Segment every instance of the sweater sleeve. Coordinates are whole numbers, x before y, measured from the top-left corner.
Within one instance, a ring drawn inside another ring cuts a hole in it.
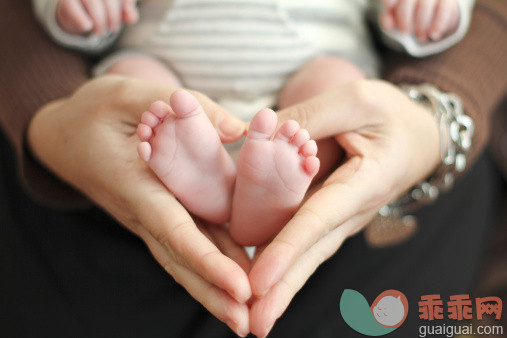
[[[0,4],[0,12],[7,13],[0,22],[0,50],[2,50],[2,62],[0,66],[0,128],[10,141],[16,150],[20,177],[26,189],[33,197],[47,204],[59,207],[80,207],[89,203],[83,196],[39,165],[30,155],[25,145],[24,139],[27,126],[33,115],[46,103],[70,94],[89,78],[89,66],[86,60],[73,52],[67,51],[53,44],[39,26],[33,16],[30,6],[30,0],[2,0]]]
[[[58,24],[56,16],[56,8],[59,0],[32,0],[32,4],[37,18],[52,39],[57,43],[65,47],[92,54],[97,54],[103,52],[112,46],[119,35],[119,32],[114,33],[110,32],[104,36],[100,36],[91,33],[86,35],[81,35],[71,34],[63,30]]]
[[[482,152],[489,138],[489,130],[492,114],[505,96],[507,88],[507,68],[505,64],[507,53],[506,31],[507,27],[507,0],[477,0],[468,35],[459,44],[442,53],[422,59],[416,59],[392,52],[386,54],[384,77],[387,81],[394,83],[406,83],[415,84],[427,82],[433,84],[443,91],[456,93],[463,101],[466,112],[475,122],[475,132],[470,156],[469,165]]]

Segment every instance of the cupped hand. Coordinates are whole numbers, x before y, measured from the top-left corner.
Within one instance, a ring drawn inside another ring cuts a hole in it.
[[[243,249],[234,243],[225,229],[217,226],[198,226],[185,209],[158,179],[138,156],[136,149],[139,141],[136,135],[136,128],[142,113],[156,100],[168,101],[172,92],[177,89],[143,81],[113,76],[106,76],[91,81],[82,87],[71,97],[48,105],[40,110],[30,123],[28,134],[28,143],[33,153],[40,161],[61,178],[81,191],[144,241],[153,255],[163,268],[197,300],[219,319],[227,323],[233,331],[244,336],[249,330],[249,310],[245,302],[252,296],[247,273],[250,262]],[[194,93],[217,128],[223,142],[230,142],[239,139],[244,134],[244,124],[231,116],[202,94]]]
[[[344,85],[324,94],[279,112],[280,120],[295,119],[316,139],[334,138],[346,154],[344,161],[322,184],[320,188],[303,204],[291,220],[271,242],[259,251],[249,275],[252,291],[256,298],[250,310],[250,328],[253,333],[261,337],[269,333],[277,318],[281,316],[294,296],[319,266],[337,251],[345,239],[361,230],[374,216],[383,205],[387,204],[415,183],[429,175],[439,163],[440,155],[438,126],[429,112],[423,107],[413,102],[395,86],[376,80],[362,80]]]

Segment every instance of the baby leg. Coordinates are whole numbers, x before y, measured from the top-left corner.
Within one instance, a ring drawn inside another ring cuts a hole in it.
[[[141,141],[138,148],[139,155],[150,167],[162,182],[180,201],[189,211],[211,222],[222,224],[229,220],[236,169],[232,159],[224,148],[215,129],[195,97],[185,90],[178,90],[171,95],[170,106],[161,101],[155,102],[147,112],[143,113],[137,133]]]
[[[280,109],[288,107],[316,96],[340,85],[353,81],[365,78],[361,70],[348,61],[342,59],[331,57],[320,57],[311,61],[289,79],[281,93],[278,105]],[[335,140],[331,139],[319,140],[317,143],[319,151],[317,155],[321,164],[319,173],[316,175],[315,180],[320,179],[336,167],[342,156],[342,152]]]
[[[108,69],[107,74],[114,74],[123,75],[149,81],[156,82],[171,86],[182,86],[179,80],[176,76],[165,64],[154,58],[147,56],[134,56],[136,57],[126,58],[116,63]]]
[[[364,74],[357,66],[346,60],[333,57],[319,57],[309,62],[289,79],[282,90],[279,99],[278,106],[282,109],[311,98],[332,89],[337,86],[353,81],[365,78]]]

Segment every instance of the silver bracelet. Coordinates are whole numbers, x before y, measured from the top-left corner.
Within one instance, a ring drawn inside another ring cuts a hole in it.
[[[392,203],[383,207],[379,212],[381,216],[401,219],[405,225],[412,225],[415,221],[409,214],[423,205],[436,201],[441,192],[445,192],[453,186],[456,175],[463,172],[467,163],[467,156],[471,147],[474,130],[474,124],[472,119],[464,113],[461,99],[456,95],[449,93],[443,93],[431,84],[410,85],[406,84],[399,87],[413,100],[427,107],[439,124],[441,149],[441,164],[430,177],[414,186]]]

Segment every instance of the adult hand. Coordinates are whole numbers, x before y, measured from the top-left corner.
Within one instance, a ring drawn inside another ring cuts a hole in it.
[[[334,138],[346,153],[346,161],[324,181],[321,188],[308,199],[284,228],[265,248],[261,248],[249,275],[253,294],[257,297],[250,310],[250,330],[258,336],[267,335],[277,319],[284,311],[294,296],[319,265],[335,253],[346,238],[358,232],[369,222],[382,206],[388,203],[414,184],[429,175],[438,165],[440,157],[438,125],[424,107],[414,103],[396,87],[382,81],[372,80],[363,80],[347,84],[312,99],[279,112],[280,120],[295,119],[316,139]]]
[[[198,227],[186,210],[138,157],[136,149],[139,141],[136,135],[136,128],[142,113],[156,100],[168,101],[172,92],[177,89],[143,81],[114,76],[106,76],[90,81],[69,98],[49,104],[33,118],[28,131],[28,143],[35,156],[61,178],[81,191],[144,241],[153,255],[163,268],[197,300],[219,319],[227,323],[234,332],[245,336],[249,331],[248,322],[249,310],[245,302],[252,296],[247,274],[250,262],[243,249],[233,243],[225,229],[214,226]],[[236,141],[244,134],[244,124],[231,116],[202,94],[194,93],[207,112],[224,142]]]

